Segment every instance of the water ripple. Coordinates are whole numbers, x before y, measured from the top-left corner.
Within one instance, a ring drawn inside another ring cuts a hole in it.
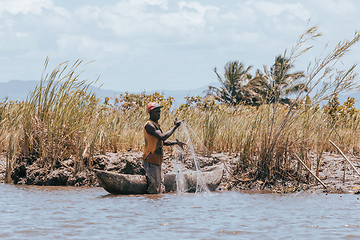
[[[101,188],[44,187],[34,186],[19,186],[0,184],[0,201],[2,205],[0,212],[0,239],[27,239],[31,238],[42,239],[120,239],[126,238],[149,239],[258,239],[306,239],[310,238],[355,239],[360,238],[359,216],[353,212],[358,208],[359,201],[355,195],[295,194],[284,195],[237,192],[222,192],[209,195],[183,194],[149,195],[118,196],[108,194]]]

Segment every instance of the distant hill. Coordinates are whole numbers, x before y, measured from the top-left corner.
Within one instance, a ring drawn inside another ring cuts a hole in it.
[[[39,84],[39,81],[35,81],[31,80],[30,81],[16,80],[12,80],[8,82],[1,82],[0,85],[0,100],[5,100],[3,99],[7,98],[11,100],[25,100],[29,93],[34,90],[37,85]],[[101,90],[99,89],[94,87],[92,90],[98,95],[106,94],[110,95],[115,94],[115,92],[110,90]]]
[[[27,96],[31,90],[35,89],[35,88],[39,82],[37,81],[28,81],[16,80],[12,80],[8,82],[1,82],[0,85],[0,100],[5,100],[3,99],[8,98],[11,100],[25,100]]]
[[[29,92],[34,90],[39,83],[39,81],[30,81],[16,80],[12,80],[8,82],[0,82],[0,101],[5,99],[6,97],[12,100],[25,100],[29,93]],[[186,102],[185,97],[190,96],[203,96],[205,95],[204,91],[208,89],[208,85],[200,88],[195,89],[183,90],[157,90],[157,92],[164,93],[165,97],[172,96],[175,100],[174,106],[175,108]],[[102,88],[92,87],[91,91],[96,93],[97,96],[101,98],[118,96],[120,94],[124,94],[125,92],[104,89]],[[343,94],[339,96],[339,100],[341,104],[346,101],[348,97],[354,97],[357,101],[355,104],[356,108],[360,109],[360,92],[359,91],[355,92],[351,92]],[[219,83],[210,83],[209,85],[217,86]],[[149,91],[145,94],[150,94],[156,91]],[[133,92],[135,95],[141,92]]]

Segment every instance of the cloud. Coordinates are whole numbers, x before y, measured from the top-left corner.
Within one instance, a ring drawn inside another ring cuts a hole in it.
[[[156,6],[160,7],[164,9],[168,9],[168,1],[166,0],[130,0],[131,4],[136,5],[142,6],[147,5]]]
[[[343,16],[352,15],[358,13],[358,8],[354,1],[346,0],[317,0],[319,1],[314,1],[314,5],[315,4],[320,8],[321,6],[322,11],[332,15],[335,16]]]
[[[256,68],[272,64],[274,57],[293,45],[299,36],[305,29],[307,21],[310,17],[315,20],[314,24],[324,25],[326,30],[339,36],[347,29],[351,29],[351,35],[359,19],[357,13],[359,4],[346,0],[293,1],[273,0],[220,1],[216,0],[180,0],[176,1],[162,0],[128,0],[96,1],[78,0],[74,1],[26,0],[1,0],[0,11],[0,50],[3,54],[3,68],[0,63],[0,72],[5,73],[7,78],[31,78],[27,71],[5,71],[8,64],[17,64],[20,58],[24,69],[43,62],[47,54],[50,54],[50,60],[55,62],[83,58],[97,61],[90,69],[102,76],[102,80],[108,82],[118,78],[119,71],[124,79],[135,79],[126,83],[126,90],[139,87],[138,80],[143,88],[150,88],[142,80],[150,77],[160,82],[162,78],[174,81],[161,82],[161,86],[168,86],[186,84],[199,84],[200,86],[213,77],[212,67],[216,66],[220,69],[228,60],[240,60]]]
[[[212,35],[211,31],[213,30],[212,24],[216,22],[217,7],[207,5],[203,5],[197,2],[187,2],[181,1],[169,7],[167,1],[138,1],[132,0],[130,1],[120,1],[113,5],[93,6],[84,6],[76,10],[76,14],[80,20],[87,24],[92,24],[94,31],[106,34],[102,39],[99,35],[98,40],[105,40],[106,36],[110,36],[114,40],[113,47],[117,43],[122,46],[114,49],[120,49],[124,51],[124,44],[128,44],[128,53],[134,55],[140,47],[146,53],[150,53],[149,47],[154,49],[166,46],[193,45],[200,39],[214,39],[208,37],[207,31]],[[148,5],[152,6],[150,9]]]
[[[219,10],[219,8],[214,6],[207,5],[203,5],[198,2],[186,2],[182,1],[178,3],[179,9],[179,13],[178,13],[181,17],[183,21],[180,23],[185,24],[183,23],[187,24],[191,26],[199,27],[203,27],[207,24],[206,23],[205,15],[210,12],[212,14],[216,14]]]
[[[52,8],[53,4],[51,0],[2,0],[0,6],[0,15],[5,12],[7,12],[11,14],[30,14],[28,13],[37,14],[41,14],[43,9],[47,9]]]
[[[309,17],[309,12],[305,9],[301,3],[278,3],[271,1],[255,1],[257,2],[252,2],[252,4],[255,8],[257,13],[261,15],[262,14],[263,14],[271,18],[280,16],[281,15],[286,14],[288,18],[291,15],[303,20],[307,20],[310,16]]]

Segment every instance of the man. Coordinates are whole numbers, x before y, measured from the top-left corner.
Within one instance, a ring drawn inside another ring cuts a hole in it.
[[[161,181],[161,165],[163,161],[163,145],[169,146],[172,145],[177,145],[182,148],[186,144],[177,140],[173,141],[167,140],[175,131],[180,125],[182,121],[178,121],[175,119],[173,128],[164,134],[162,131],[158,122],[160,118],[161,110],[162,106],[155,102],[150,102],[147,107],[147,111],[150,115],[149,119],[146,123],[144,128],[145,142],[145,147],[143,157],[143,165],[145,169],[148,182],[148,193],[153,194],[160,193],[162,192]]]

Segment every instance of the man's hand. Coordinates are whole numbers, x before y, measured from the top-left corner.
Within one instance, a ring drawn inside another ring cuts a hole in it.
[[[174,124],[176,127],[177,128],[182,124],[180,123],[184,122],[184,119],[179,121],[178,122],[176,117],[174,123]]]
[[[180,147],[181,147],[182,150],[184,150],[184,145],[186,145],[186,143],[182,142],[177,139],[176,140],[176,144]]]

